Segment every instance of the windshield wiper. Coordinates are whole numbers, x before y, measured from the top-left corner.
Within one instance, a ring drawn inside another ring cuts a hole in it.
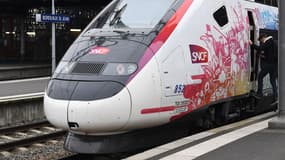
[[[109,24],[109,26],[111,26],[118,22],[119,21],[120,21],[122,13],[124,12],[127,6],[127,4],[125,4],[122,8],[115,12],[115,13],[114,17]]]

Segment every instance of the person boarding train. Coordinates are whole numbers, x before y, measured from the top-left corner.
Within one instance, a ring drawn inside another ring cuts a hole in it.
[[[278,52],[277,52],[273,50],[277,47],[274,47],[275,43],[272,36],[270,36],[266,34],[261,34],[258,40],[260,41],[260,45],[259,46],[255,44],[250,40],[249,39],[249,44],[253,46],[253,48],[257,50],[260,58],[260,65],[261,69],[258,75],[258,88],[257,92],[254,96],[258,99],[260,99],[263,95],[262,91],[263,87],[263,78],[269,73],[270,78],[270,82],[272,86],[273,92],[273,100],[271,104],[272,105],[274,105],[278,103],[277,98],[277,87],[276,83],[277,73],[276,63],[277,63]]]

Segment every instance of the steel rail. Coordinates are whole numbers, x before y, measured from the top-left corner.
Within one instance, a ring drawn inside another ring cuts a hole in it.
[[[45,126],[49,126],[50,124],[47,120],[43,120],[43,121],[36,122],[22,125],[20,125],[9,127],[0,128],[0,134],[7,134],[18,131],[22,131],[27,130],[33,128],[37,128]]]
[[[57,131],[50,133],[41,135],[37,135],[33,137],[30,137],[17,140],[5,143],[0,144],[0,151],[7,151],[15,148],[18,147],[28,146],[33,144],[42,142],[55,138],[63,137],[67,132],[64,130],[60,130],[62,131]]]

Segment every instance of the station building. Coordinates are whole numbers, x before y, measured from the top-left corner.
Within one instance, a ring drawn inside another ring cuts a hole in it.
[[[0,64],[6,63],[10,64],[19,63],[46,64],[51,64],[51,23],[44,23],[36,22],[36,14],[46,14],[51,13],[51,0],[0,0]],[[56,24],[56,52],[57,60],[58,62],[69,46],[90,21],[95,17],[102,8],[108,4],[111,0],[55,0],[56,13],[70,16],[71,20],[70,23],[62,23]],[[276,0],[256,0],[257,2],[277,6]]]
[[[51,0],[0,0],[0,64],[7,63],[11,64],[18,63],[30,63],[34,64],[41,63],[50,63],[51,59],[51,23],[46,23],[36,22],[36,14],[51,14]],[[59,14],[70,16],[70,23],[60,23],[56,24],[56,47],[57,61],[61,58],[68,47],[85,27],[96,15],[100,10],[110,2],[110,0],[55,0],[56,13]]]

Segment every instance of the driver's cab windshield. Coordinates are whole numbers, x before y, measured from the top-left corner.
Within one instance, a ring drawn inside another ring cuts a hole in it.
[[[94,22],[98,24],[92,27],[93,28],[107,28],[105,29],[112,28],[153,28],[162,18],[170,7],[171,5],[174,1],[172,0],[120,0],[112,7],[110,7],[111,11],[106,12],[102,15],[99,17],[102,17],[97,20],[102,22]],[[102,23],[99,26],[98,23]]]

